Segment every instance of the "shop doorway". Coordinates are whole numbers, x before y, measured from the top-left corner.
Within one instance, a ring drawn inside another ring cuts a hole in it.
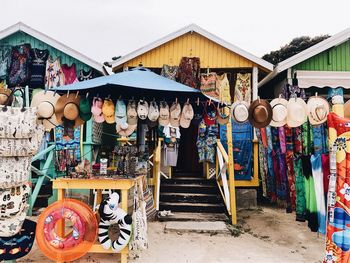
[[[196,144],[198,131],[198,124],[192,122],[189,128],[186,129],[180,128],[181,137],[179,147],[177,166],[173,170],[174,174],[180,174],[184,176],[198,177],[202,177],[202,169],[203,171],[202,165],[199,161],[198,153]]]

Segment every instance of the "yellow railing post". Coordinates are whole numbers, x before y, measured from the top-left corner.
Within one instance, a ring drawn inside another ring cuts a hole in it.
[[[236,207],[235,183],[234,178],[234,162],[233,153],[232,132],[232,124],[230,120],[227,124],[227,136],[228,156],[228,161],[227,165],[229,176],[229,185],[230,197],[231,217],[231,222],[233,225],[237,224]]]
[[[159,204],[160,184],[160,168],[161,148],[161,142],[159,139],[158,142],[156,149],[154,149],[153,156],[153,173],[154,193],[154,202],[156,210],[159,210]]]

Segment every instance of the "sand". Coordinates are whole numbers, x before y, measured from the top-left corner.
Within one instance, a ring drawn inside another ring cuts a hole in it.
[[[153,222],[149,223],[149,249],[130,255],[129,260],[130,263],[178,263],[186,262],[190,263],[233,262],[290,263],[305,262],[309,263],[316,262],[322,262],[324,251],[324,236],[313,233],[309,230],[306,223],[295,222],[295,214],[286,214],[284,210],[271,208],[265,208],[257,210],[249,210],[239,211],[239,218],[240,228],[238,237],[226,234],[170,233],[164,233],[164,230],[166,222]],[[97,263],[118,262],[119,258],[118,255],[113,255],[89,254],[75,262],[93,262]],[[22,259],[17,262],[50,262],[35,246],[28,256]]]

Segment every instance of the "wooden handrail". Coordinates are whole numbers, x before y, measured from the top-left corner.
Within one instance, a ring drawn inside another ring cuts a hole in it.
[[[220,140],[217,140],[217,146],[221,153],[225,162],[228,162],[228,155],[222,144]]]

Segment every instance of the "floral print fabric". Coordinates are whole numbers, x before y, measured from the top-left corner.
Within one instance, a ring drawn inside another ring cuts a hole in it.
[[[250,104],[251,100],[251,95],[252,91],[251,84],[251,75],[250,73],[240,74],[242,73],[237,73],[237,76],[235,86],[234,97],[234,101],[244,101]]]
[[[161,71],[161,76],[165,77],[172,80],[176,81],[176,77],[178,73],[179,67],[177,66],[171,66],[164,64]]]
[[[28,44],[23,44],[25,45],[16,46],[12,48],[11,57],[11,62],[9,72],[8,80],[8,84],[10,87],[14,87],[19,86],[24,87],[28,83],[30,76],[30,45]]]
[[[60,60],[61,59],[57,58],[53,61],[51,57],[47,60],[46,68],[45,83],[45,88],[49,89],[65,85],[65,80],[64,75],[61,68]]]
[[[180,63],[176,80],[181,83],[190,87],[199,89],[200,83],[200,59],[197,57],[183,57],[180,62]]]

